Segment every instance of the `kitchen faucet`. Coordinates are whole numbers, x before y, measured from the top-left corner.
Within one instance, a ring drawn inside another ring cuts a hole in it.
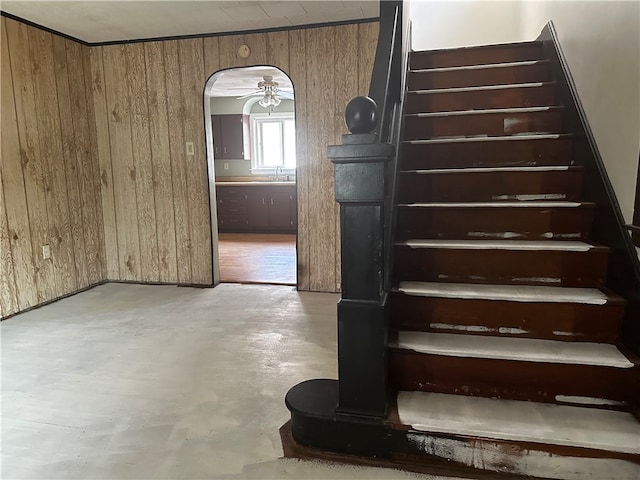
[[[282,167],[279,165],[278,165],[275,170],[275,181],[279,181],[279,178],[281,174],[282,176]],[[278,172],[280,172],[280,175],[279,174]]]

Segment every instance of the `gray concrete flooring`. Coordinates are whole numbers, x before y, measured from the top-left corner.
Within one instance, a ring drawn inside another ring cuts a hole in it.
[[[0,325],[2,389],[1,478],[130,479],[182,479],[205,478],[230,479],[378,479],[437,478],[393,470],[366,468],[283,458],[278,428],[290,418],[283,399],[290,386],[309,378],[336,378],[336,294],[298,293],[293,287],[224,284],[212,289],[204,289],[118,284],[106,284],[38,309],[15,316]]]

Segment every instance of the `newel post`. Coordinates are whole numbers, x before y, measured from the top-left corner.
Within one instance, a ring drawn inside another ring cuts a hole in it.
[[[378,136],[372,132],[376,126],[378,113],[375,101],[368,97],[356,97],[346,106],[345,119],[351,134],[343,135],[342,145],[328,146],[328,155],[335,168],[335,196],[340,205],[341,251],[341,299],[338,304],[338,334],[339,398],[336,414],[348,414],[372,417],[385,417],[387,412],[387,334],[386,295],[383,288],[384,274],[384,223],[385,173],[393,151],[393,145],[379,143]]]

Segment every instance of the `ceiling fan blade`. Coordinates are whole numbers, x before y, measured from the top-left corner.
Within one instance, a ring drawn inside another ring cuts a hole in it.
[[[257,95],[263,95],[261,94],[265,93],[260,90],[256,90],[256,91],[249,93],[239,97],[235,97],[238,99],[242,99]]]
[[[290,92],[282,91],[281,90],[277,92],[277,95],[283,98],[289,99],[292,100],[294,99],[294,94]]]

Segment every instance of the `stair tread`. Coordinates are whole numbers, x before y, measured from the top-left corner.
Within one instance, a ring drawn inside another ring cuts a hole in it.
[[[538,106],[536,107],[522,107],[504,108],[484,109],[452,111],[426,112],[405,114],[405,117],[416,117],[421,118],[438,117],[459,116],[483,114],[495,114],[518,113],[532,113],[553,110],[564,110],[564,106]]]
[[[586,202],[550,201],[521,201],[513,202],[503,201],[497,202],[436,202],[414,203],[398,204],[398,206],[416,208],[506,208],[516,207],[525,208],[575,208],[587,205],[593,205],[592,203]]]
[[[455,87],[419,90],[410,91],[407,93],[421,95],[426,94],[449,93],[455,93],[473,91],[498,90],[524,88],[533,88],[545,86],[550,86],[555,84],[555,82],[529,82],[525,83],[507,84],[474,86],[470,87]]]
[[[531,240],[450,240],[428,239],[411,239],[401,242],[396,242],[396,246],[407,246],[413,248],[465,249],[470,249],[483,250],[487,249],[510,250],[537,251],[560,251],[585,252],[596,249],[606,249],[606,247],[598,246],[589,243],[578,241]]]
[[[555,340],[549,340],[493,336],[479,336],[470,334],[438,333],[405,330],[398,332],[397,341],[389,343],[390,347],[430,354],[455,357],[482,358],[543,363],[551,363],[600,366],[618,368],[631,368],[635,365],[630,361],[619,351],[615,345],[600,343],[574,342],[566,342]]]
[[[631,414],[617,411],[530,402],[484,398],[426,392],[402,391],[398,393],[397,403],[400,422],[417,431],[454,434],[501,440],[509,440],[588,448],[606,451],[633,454],[640,454],[640,425]]]
[[[542,46],[542,42],[537,40],[532,40],[530,41],[495,43],[479,45],[456,47],[448,47],[424,50],[415,50],[410,52],[411,55],[430,54],[434,53],[451,52],[464,51],[483,50],[507,47],[512,48],[523,48],[533,46]]]
[[[526,140],[556,139],[563,138],[570,138],[572,134],[547,134],[543,133],[537,134],[525,133],[527,134],[520,134],[501,136],[489,136],[485,135],[481,136],[439,137],[441,138],[403,141],[405,142],[402,143],[415,144],[455,143],[466,142],[492,142]]]
[[[466,70],[470,70],[490,68],[504,68],[542,64],[548,64],[549,60],[529,60],[527,61],[506,62],[498,63],[468,65],[449,67],[442,67],[422,69],[413,69],[409,70],[410,73],[437,72],[444,72]]]
[[[411,296],[440,297],[463,299],[496,300],[519,302],[568,303],[575,303],[595,305],[604,305],[611,302],[621,302],[621,298],[594,288],[563,287],[543,286],[452,283],[407,281],[402,281],[394,291],[401,292]]]
[[[583,168],[579,166],[548,166],[542,165],[540,166],[526,166],[504,167],[465,167],[457,168],[435,169],[425,169],[403,170],[399,173],[408,174],[431,174],[454,173],[468,173],[491,172],[529,172],[552,171],[558,171],[579,170]]]

